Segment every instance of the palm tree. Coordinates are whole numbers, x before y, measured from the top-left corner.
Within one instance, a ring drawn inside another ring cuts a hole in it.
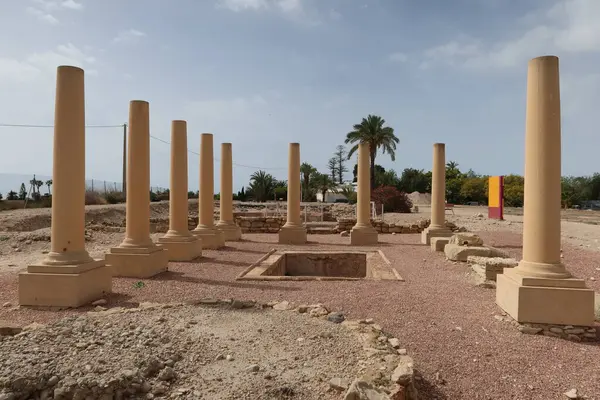
[[[272,194],[275,187],[275,181],[276,181],[272,175],[265,172],[266,171],[259,170],[251,175],[249,188],[252,192],[256,201],[263,202],[267,200],[272,197]]]
[[[362,119],[361,123],[357,124],[353,126],[353,131],[347,133],[345,143],[354,145],[349,151],[347,156],[349,160],[357,150],[360,143],[368,143],[370,147],[370,165],[371,189],[375,188],[375,159],[378,149],[382,148],[383,155],[388,153],[392,161],[395,161],[395,154],[396,146],[399,142],[399,138],[395,136],[393,127],[384,127],[385,121],[382,117],[374,115],[369,115]]]
[[[317,172],[314,172],[311,178],[311,182],[313,186],[316,190],[322,194],[322,201],[325,202],[326,194],[329,190],[335,189],[336,185],[334,180],[328,175]]]
[[[51,178],[49,181],[48,179],[45,183],[48,188],[48,194],[51,195],[51,185],[53,184],[53,180]]]
[[[311,196],[310,195],[310,179],[311,175],[318,171],[310,164],[305,162],[300,165],[300,170],[302,177],[302,201],[309,201]]]

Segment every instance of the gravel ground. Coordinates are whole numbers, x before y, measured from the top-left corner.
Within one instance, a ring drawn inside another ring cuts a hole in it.
[[[373,318],[389,333],[399,338],[401,343],[415,359],[416,367],[423,377],[417,384],[421,397],[427,399],[561,399],[567,390],[575,388],[589,399],[599,399],[600,387],[599,346],[540,336],[523,335],[511,325],[493,318],[501,312],[494,302],[495,291],[472,286],[466,277],[467,267],[448,262],[440,255],[419,244],[419,235],[381,235],[379,247],[407,282],[372,281],[350,282],[241,282],[233,280],[236,275],[271,248],[281,248],[276,242],[278,236],[253,234],[221,251],[205,250],[202,263],[171,263],[167,273],[145,281],[141,289],[133,279],[114,279],[114,294],[107,299],[110,306],[136,307],[142,301],[172,302],[209,297],[267,301],[274,300],[288,300],[295,303],[325,303],[330,309],[347,313],[351,319]],[[599,276],[600,255],[566,244],[564,248],[565,262],[573,273],[580,277]],[[54,311],[7,308],[0,308],[0,319],[26,324],[34,321],[42,323],[59,319],[64,316],[88,310]],[[521,240],[518,234],[485,232],[481,235],[487,243],[504,248],[518,259]],[[335,236],[309,235],[310,245],[323,249],[351,249],[346,238]],[[17,281],[14,272],[0,275],[0,301],[16,304]],[[588,281],[590,287],[599,290],[597,281]]]
[[[268,308],[231,309],[229,305],[169,305],[144,304],[139,308],[121,310],[117,308],[70,317],[48,326],[35,327],[13,337],[0,338],[0,352],[5,355],[0,361],[0,398],[29,399],[52,395],[56,398],[147,398],[162,397],[188,399],[234,400],[274,399],[339,400],[342,390],[360,374],[373,374],[387,378],[389,390],[396,386],[388,379],[401,358],[387,341],[377,344],[383,354],[371,354],[363,349],[365,332],[372,332],[376,325],[362,324],[337,324],[310,315],[312,311],[323,307],[309,307],[303,315],[293,310],[279,311]],[[331,387],[330,381],[337,378],[340,386],[336,389]]]

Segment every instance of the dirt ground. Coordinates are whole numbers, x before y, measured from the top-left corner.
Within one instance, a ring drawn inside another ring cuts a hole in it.
[[[107,297],[107,307],[136,307],[140,302],[153,301],[159,302],[186,301],[207,297],[263,301],[287,300],[295,304],[323,303],[332,310],[343,312],[353,319],[373,318],[391,335],[395,336],[414,358],[419,375],[417,386],[422,399],[561,399],[568,390],[577,389],[579,394],[589,399],[600,399],[600,370],[596,362],[600,357],[600,345],[570,342],[554,338],[521,334],[511,324],[498,320],[501,311],[495,304],[495,290],[473,287],[467,276],[468,266],[447,261],[444,257],[419,243],[419,235],[381,235],[378,245],[406,282],[374,281],[340,282],[244,282],[234,280],[238,274],[272,248],[301,249],[307,246],[279,246],[276,234],[247,234],[243,241],[232,243],[222,250],[205,250],[202,258],[192,263],[170,263],[168,272],[138,284],[134,279],[117,278],[113,279],[113,294]],[[29,214],[20,211],[0,214],[0,304],[0,319],[25,325],[33,322],[46,323],[87,312],[90,308],[56,311],[21,308],[17,307],[17,271],[40,259],[49,249],[49,226],[36,220],[50,221],[46,210],[32,210]],[[600,227],[594,224],[600,217],[600,213],[585,211],[568,211],[562,224],[564,263],[575,276],[586,279],[588,287],[600,292]],[[455,207],[455,215],[447,214],[449,220],[480,234],[486,243],[503,249],[517,259],[521,256],[522,216],[507,211],[506,221],[487,220],[485,207]],[[122,232],[89,230],[88,248],[93,255],[100,256],[111,246],[118,245],[124,237]],[[309,246],[319,249],[353,249],[346,238],[335,235],[309,235]],[[417,214],[385,214],[385,222],[407,222],[429,217],[429,209],[422,206]],[[88,221],[111,214],[117,230],[124,211],[113,206],[106,209],[90,209]],[[165,212],[153,210],[153,217]],[[32,219],[31,213],[41,213]],[[18,228],[28,226],[30,231]]]

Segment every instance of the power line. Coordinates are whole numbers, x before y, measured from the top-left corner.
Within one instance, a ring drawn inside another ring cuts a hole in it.
[[[52,125],[41,125],[19,124],[6,124],[0,123],[0,127],[12,127],[33,128],[54,128],[54,126]],[[119,125],[87,125],[84,127],[89,128],[118,128],[123,127],[123,124]]]

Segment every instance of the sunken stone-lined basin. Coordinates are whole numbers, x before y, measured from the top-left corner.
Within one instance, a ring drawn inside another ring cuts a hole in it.
[[[363,279],[386,280],[403,280],[381,251],[285,251],[273,249],[239,275],[236,279],[243,280],[358,280]]]

